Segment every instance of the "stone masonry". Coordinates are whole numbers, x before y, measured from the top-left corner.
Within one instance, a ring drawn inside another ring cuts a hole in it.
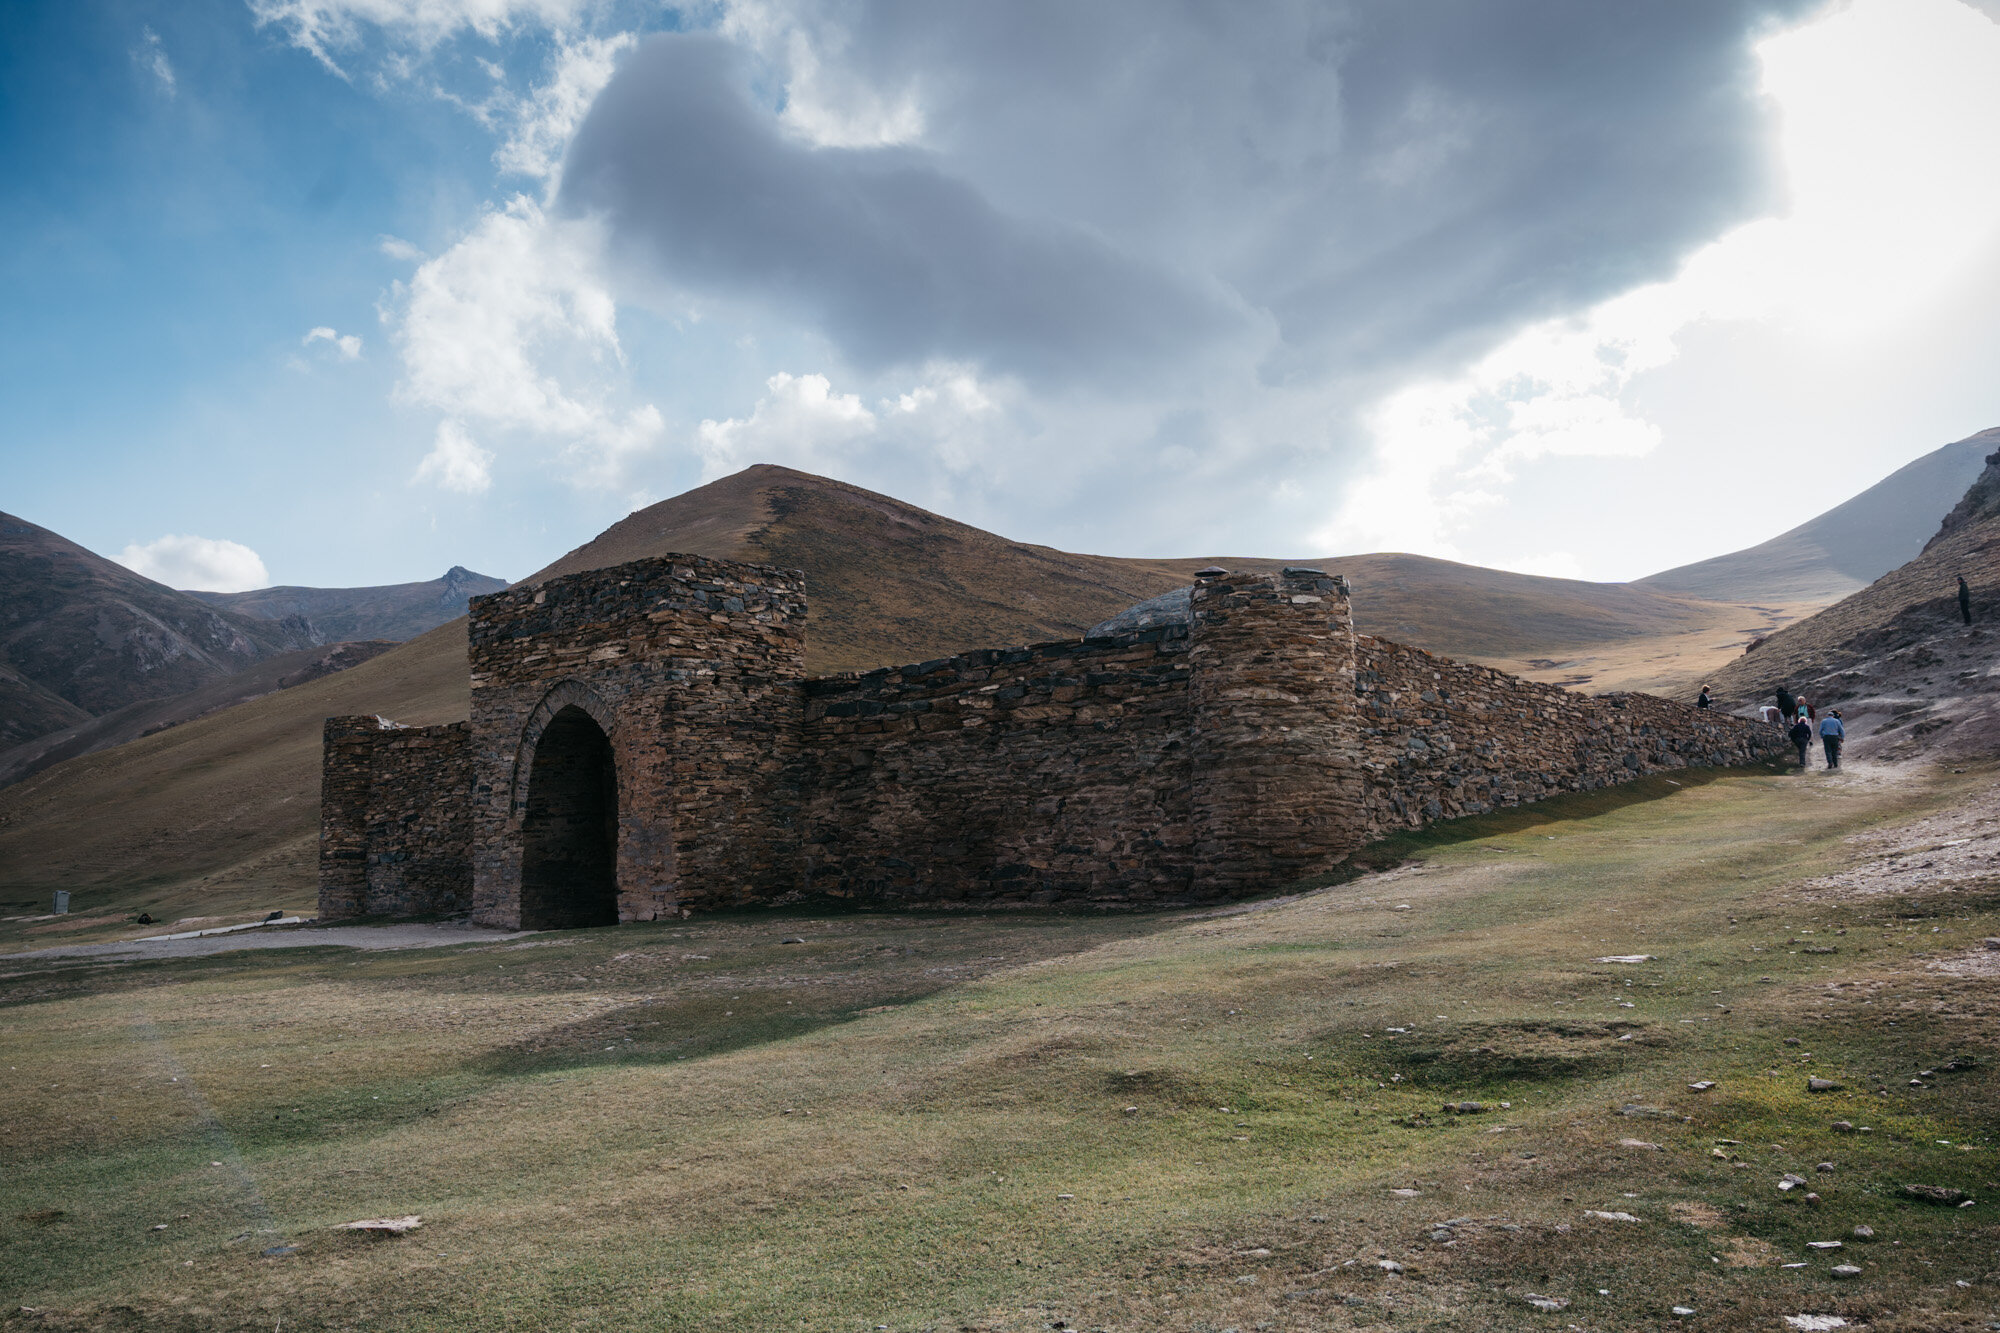
[[[807,599],[799,573],[676,554],[473,599],[469,635],[472,720],[449,727],[401,728],[372,717],[327,721],[321,852],[321,917],[471,913],[483,924],[540,928],[660,919],[701,910],[831,898],[872,905],[1173,905],[1249,894],[1328,872],[1359,846],[1399,829],[1680,767],[1742,765],[1783,746],[1769,728],[1640,694],[1592,698],[1355,634],[1346,582],[1317,570],[1205,573],[1192,591],[1188,621],[1104,637],[975,652],[865,673],[808,679],[802,668]]]

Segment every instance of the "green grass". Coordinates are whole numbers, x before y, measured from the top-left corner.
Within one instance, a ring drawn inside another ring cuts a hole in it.
[[[1852,858],[1850,834],[1985,793],[1990,774],[1851,783],[1741,772],[1641,801],[1600,793],[1408,838],[1402,868],[1235,913],[1152,916],[748,914],[412,952],[285,951],[115,966],[11,962],[1,985],[0,1327],[194,1329],[1027,1329],[1656,1328],[1776,1328],[1788,1312],[1842,1313],[1875,1329],[1981,1328],[2000,1312],[1992,985],[1925,971],[1923,958],[2000,933],[2000,907],[1976,885],[1923,901],[1811,902],[1795,886]],[[329,1230],[355,1217],[422,1213],[424,1229],[390,1241]],[[1956,1211],[1901,1199],[1910,1180],[1970,1189],[1978,1206]],[[1964,1051],[1981,1063],[1912,1090],[1909,1076]],[[1879,1235],[1828,1257],[1805,1247],[1862,1223]],[[1573,1302],[1548,1315],[1522,1301],[1529,1291]],[[1584,1209],[1633,1212],[1642,1223],[1590,1221]],[[1808,1075],[1839,1079],[1844,1092],[1807,1094]],[[1642,965],[1592,963],[1613,952],[1657,955]],[[1865,1266],[1851,1283],[1828,1275],[1841,1259]]]

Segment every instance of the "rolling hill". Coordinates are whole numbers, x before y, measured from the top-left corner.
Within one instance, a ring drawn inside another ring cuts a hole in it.
[[[2000,446],[2000,428],[1994,428],[1942,447],[1911,462],[1848,501],[1762,544],[1639,579],[1634,586],[1720,601],[1833,601],[1856,591],[1918,555],[1946,513],[1980,474],[1987,454]]]
[[[347,588],[280,586],[235,593],[195,591],[188,594],[219,608],[263,619],[278,620],[296,616],[309,620],[323,642],[375,640],[405,641],[465,614],[469,597],[505,589],[507,581],[454,566],[438,579],[394,585]]]

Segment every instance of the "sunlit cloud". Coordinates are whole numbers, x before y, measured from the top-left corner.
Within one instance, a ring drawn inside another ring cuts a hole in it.
[[[1785,194],[1781,212],[1737,227],[1691,256],[1672,280],[1637,288],[1572,317],[1530,325],[1455,378],[1405,385],[1371,413],[1376,461],[1321,532],[1322,539],[1459,556],[1455,538],[1470,517],[1501,502],[1520,465],[1547,457],[1640,457],[1659,446],[1663,433],[1628,405],[1633,382],[1679,357],[1678,335],[1699,323],[1756,323],[1780,328],[1789,338],[1831,344],[1864,335],[1876,338],[1920,315],[2000,233],[2000,27],[1954,0],[1857,0],[1816,22],[1768,38],[1757,47],[1765,93],[1778,105]]]

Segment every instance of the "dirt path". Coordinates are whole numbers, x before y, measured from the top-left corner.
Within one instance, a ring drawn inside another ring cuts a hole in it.
[[[198,957],[239,950],[337,946],[371,951],[442,947],[470,943],[492,943],[517,939],[536,932],[507,932],[474,926],[464,922],[365,926],[314,926],[171,940],[134,940],[63,946],[6,955],[6,962],[74,958],[107,958],[123,960]]]

